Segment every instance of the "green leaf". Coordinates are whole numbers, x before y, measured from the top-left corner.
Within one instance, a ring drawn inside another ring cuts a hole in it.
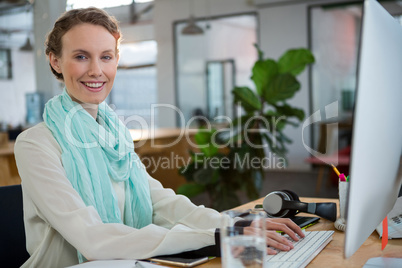
[[[241,204],[239,199],[237,195],[231,191],[224,191],[223,193],[217,194],[215,196],[213,204],[212,204],[215,209],[219,211],[228,210],[226,209],[231,209],[240,205]]]
[[[264,90],[270,82],[274,76],[278,75],[278,67],[277,63],[273,60],[272,59],[268,59],[264,61],[260,60],[256,62],[252,70],[252,74],[251,78],[254,82],[256,86],[257,92],[260,96],[261,96]]]
[[[265,133],[263,134],[262,135],[262,136],[268,144],[270,149],[271,149],[272,152],[273,150],[273,138],[271,136],[273,135],[269,135]]]
[[[248,165],[247,160],[250,159],[250,147],[247,146],[243,143],[240,148],[233,152],[233,157],[234,165],[239,173],[244,173]]]
[[[197,170],[196,173],[195,171],[193,178],[195,182],[200,184],[205,185],[209,184],[212,181],[214,173],[214,169],[208,167]]]
[[[298,121],[302,121],[304,119],[305,115],[304,111],[302,109],[294,108],[287,104],[282,105],[284,106],[276,106],[276,109],[279,114],[287,116],[287,117],[294,116],[300,120]]]
[[[279,137],[280,140],[290,144],[290,143],[294,142],[284,134],[282,132],[281,134],[280,132]]]
[[[262,188],[262,183],[263,179],[261,170],[252,169],[251,172],[252,183],[248,184],[247,190],[247,194],[248,198],[253,200],[258,198],[259,197],[259,193]]]
[[[296,76],[297,75],[299,74],[305,69],[306,65],[315,62],[315,59],[313,55],[308,49],[302,49],[292,49],[285,52],[281,57],[278,62],[279,69],[279,73],[290,73]]]
[[[186,183],[188,184],[183,184],[177,188],[177,194],[181,194],[186,196],[189,197],[193,197],[198,195],[204,192],[205,190],[205,186],[203,185],[192,183]]]
[[[233,127],[244,126],[244,125],[248,120],[254,116],[254,114],[248,114],[244,115],[237,117],[233,120]],[[235,130],[234,128],[234,132],[237,132],[236,128]]]
[[[187,181],[193,181],[193,176],[196,171],[196,166],[194,162],[193,162],[185,166],[181,167],[179,170],[179,174],[184,176],[185,177]]]
[[[263,60],[263,53],[260,49],[258,45],[258,44],[255,43],[254,46],[257,50],[258,54],[258,60]]]
[[[280,132],[281,131],[286,127],[287,123],[286,121],[282,120],[278,120],[274,123],[275,125],[273,127],[275,130],[276,131]]]
[[[217,169],[213,169],[212,177],[210,182],[213,184],[217,183],[219,181],[220,177],[220,170],[218,167]]]
[[[202,153],[207,157],[211,157],[217,154],[218,150],[218,148],[212,139],[213,134],[216,130],[215,129],[209,130],[203,129],[199,129],[199,130],[194,136],[194,138]]]
[[[287,124],[293,126],[293,127],[297,127],[300,125],[298,123],[287,120],[286,119]]]
[[[276,76],[271,82],[263,93],[266,101],[274,105],[279,101],[283,101],[290,98],[294,96],[295,92],[300,89],[300,84],[293,75],[287,73],[285,74],[281,74]]]
[[[241,105],[247,112],[251,112],[262,109],[261,108],[261,103],[259,99],[252,90],[247,87],[235,87],[233,91],[232,91],[234,95],[234,100],[235,104],[239,103],[239,101]]]

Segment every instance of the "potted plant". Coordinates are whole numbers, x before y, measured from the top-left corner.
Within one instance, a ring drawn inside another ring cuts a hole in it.
[[[217,129],[209,129],[201,128],[195,136],[195,140],[199,148],[199,152],[190,151],[192,159],[191,163],[181,168],[179,172],[186,177],[187,183],[179,187],[177,192],[191,197],[207,191],[211,202],[210,206],[220,211],[236,206],[240,204],[238,193],[243,191],[249,199],[257,199],[262,186],[265,162],[273,159],[271,158],[282,159],[281,165],[286,166],[287,144],[292,142],[284,133],[285,127],[289,125],[296,126],[303,120],[305,115],[303,110],[292,106],[287,102],[301,88],[296,76],[303,72],[306,66],[314,62],[314,57],[310,51],[304,48],[287,50],[276,62],[273,58],[264,59],[262,51],[256,46],[259,56],[253,67],[251,79],[254,83],[255,90],[245,87],[235,87],[233,91],[235,104],[242,109],[242,113],[234,118],[227,128]]]

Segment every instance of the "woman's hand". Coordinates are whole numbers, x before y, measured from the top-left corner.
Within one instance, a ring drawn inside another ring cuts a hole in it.
[[[303,237],[305,236],[300,227],[291,220],[287,218],[269,218],[265,220],[266,228],[267,232],[266,232],[267,254],[275,254],[278,252],[272,248],[274,248],[283,251],[288,251],[293,248],[293,244],[287,238],[276,232],[277,231],[282,231],[295,241],[299,241],[299,237]],[[244,233],[255,233],[257,227],[261,224],[255,221],[248,227],[244,227]]]

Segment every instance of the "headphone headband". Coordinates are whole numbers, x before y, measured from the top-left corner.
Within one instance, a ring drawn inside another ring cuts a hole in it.
[[[290,191],[284,190],[282,191],[275,191],[269,194],[264,198],[263,205],[264,209],[270,217],[292,217],[298,213],[303,212],[317,215],[323,218],[327,219],[331,221],[335,221],[337,212],[336,204],[331,202],[327,203],[309,203],[301,202],[296,194]]]

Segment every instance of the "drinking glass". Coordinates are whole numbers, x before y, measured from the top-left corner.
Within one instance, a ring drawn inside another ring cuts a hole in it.
[[[232,210],[223,212],[222,213],[224,217],[220,231],[221,237],[221,253],[222,267],[227,268],[238,268],[242,267],[253,268],[261,268],[265,266],[266,258],[266,242],[265,240],[266,224],[265,220],[267,216],[265,212],[258,211],[254,212],[248,212]],[[253,222],[251,230],[245,230],[241,227],[237,226],[235,223],[242,219]],[[246,215],[241,218],[238,215]]]

